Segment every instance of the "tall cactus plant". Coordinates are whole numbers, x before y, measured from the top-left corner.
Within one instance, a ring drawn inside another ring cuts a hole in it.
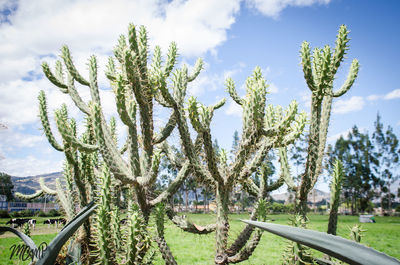
[[[167,209],[167,215],[177,225],[186,231],[201,234],[216,231],[217,248],[215,259],[216,264],[235,263],[247,259],[259,242],[262,233],[247,226],[232,245],[228,246],[229,221],[228,216],[229,195],[235,185],[241,184],[260,200],[252,214],[252,219],[264,219],[258,210],[267,192],[280,187],[288,177],[283,165],[282,175],[276,182],[267,185],[262,181],[258,187],[251,179],[252,174],[262,174],[262,164],[268,152],[274,148],[282,148],[293,142],[302,132],[305,124],[305,113],[298,114],[296,102],[292,102],[286,110],[266,104],[267,85],[258,67],[246,82],[247,92],[243,99],[237,94],[233,80],[228,79],[226,84],[229,94],[243,109],[243,125],[242,139],[235,157],[229,164],[225,152],[216,153],[212,145],[210,126],[214,111],[224,105],[225,99],[211,106],[204,106],[192,97],[185,101],[188,84],[197,78],[204,64],[199,58],[190,74],[186,66],[174,70],[177,59],[176,44],[171,44],[164,63],[159,46],[155,47],[150,64],[146,30],[142,26],[138,31],[134,25],[129,25],[127,37],[121,36],[114,52],[114,56],[109,58],[106,75],[115,94],[118,115],[128,131],[128,137],[122,149],[118,148],[118,142],[112,125],[108,125],[102,109],[97,78],[97,60],[93,55],[89,60],[89,78],[82,76],[74,65],[69,49],[65,45],[61,50],[62,62],[57,60],[54,72],[46,62],[42,64],[46,77],[64,93],[69,94],[75,104],[86,116],[87,130],[81,137],[77,137],[75,121],[68,118],[65,105],[55,113],[56,123],[63,140],[63,146],[57,142],[50,129],[44,93],[40,93],[41,118],[45,134],[53,147],[66,155],[67,186],[73,182],[80,201],[88,201],[87,195],[96,197],[100,205],[98,211],[95,237],[102,257],[110,257],[110,263],[119,258],[106,247],[124,245],[128,248],[125,262],[142,262],[147,248],[135,246],[137,242],[138,223],[147,225],[153,208],[171,197],[190,174],[195,175],[215,190],[217,203],[217,224],[202,227],[177,217],[171,209]],[[117,228],[115,213],[107,204],[116,186],[123,186],[129,190],[131,205],[136,204],[139,212],[129,214],[128,242],[120,242],[110,237],[104,226],[107,221]],[[155,196],[154,190],[162,154],[179,169],[177,176],[163,192]],[[166,262],[171,263],[175,261],[163,235],[162,221],[158,221],[156,241]],[[155,103],[170,110],[170,117],[162,128],[155,129],[153,112]],[[175,127],[179,133],[183,158],[174,153],[166,141]],[[89,87],[92,101],[86,103],[80,96],[74,83]],[[110,186],[107,173],[102,177],[99,169],[102,163],[112,175]],[[190,134],[188,117],[197,134],[194,142]],[[163,209],[156,208],[160,220]],[[137,255],[131,251],[139,248]],[[108,216],[106,212],[113,212],[112,217]],[[111,192],[104,190],[107,185]],[[103,259],[99,263],[109,263]],[[102,154],[100,160],[96,153]],[[127,159],[122,157],[125,152]]]
[[[307,156],[304,173],[301,176],[301,180],[298,186],[290,186],[291,189],[296,190],[297,202],[296,211],[306,219],[307,203],[307,198],[310,191],[315,185],[322,170],[322,162],[324,155],[329,124],[333,99],[342,96],[351,88],[358,74],[359,66],[358,60],[354,59],[351,64],[347,79],[337,91],[333,91],[333,83],[339,67],[349,47],[348,43],[350,39],[348,37],[349,32],[346,26],[342,25],[339,29],[333,52],[327,44],[323,49],[315,48],[312,56],[311,53],[309,42],[303,42],[300,52],[301,58],[301,62],[306,83],[311,92],[311,112],[308,143]]]
[[[307,222],[307,208],[308,194],[315,185],[322,170],[322,163],[324,155],[331,112],[333,99],[342,96],[350,89],[358,75],[359,65],[358,60],[354,59],[351,64],[347,78],[343,84],[337,91],[333,91],[333,84],[337,71],[347,52],[349,45],[348,31],[346,25],[341,25],[339,29],[333,52],[327,44],[323,49],[315,48],[312,56],[311,53],[309,42],[303,42],[300,50],[301,62],[306,83],[311,92],[311,111],[306,162],[304,171],[297,186],[293,182],[288,185],[290,189],[296,192],[296,201],[295,212],[303,218],[302,226],[305,227]],[[287,160],[286,150],[282,150],[279,154],[282,160]],[[296,256],[299,248],[291,248],[292,255]],[[300,261],[301,265],[308,261]],[[300,256],[305,253],[299,253]]]

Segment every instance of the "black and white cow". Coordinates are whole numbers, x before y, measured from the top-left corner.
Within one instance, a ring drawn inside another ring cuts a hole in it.
[[[58,218],[58,223],[64,225],[68,222],[67,221],[65,218]]]
[[[58,218],[56,219],[48,219],[43,222],[43,224],[48,224],[49,228],[51,224],[55,224],[57,228],[59,224],[65,225],[66,223],[66,219],[62,218]]]
[[[14,218],[10,220],[5,224],[9,224],[13,227],[17,227],[16,228],[23,226],[26,222],[27,223],[31,220],[33,219],[25,218]]]
[[[28,222],[29,226],[34,230],[36,225],[36,219],[30,219]]]

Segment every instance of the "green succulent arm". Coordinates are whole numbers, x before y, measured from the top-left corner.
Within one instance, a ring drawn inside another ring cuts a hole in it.
[[[316,89],[316,85],[314,79],[313,72],[312,74],[311,60],[310,47],[308,42],[303,42],[301,48],[300,52],[301,56],[301,62],[305,79],[307,84],[311,91],[313,91]]]
[[[251,136],[247,138],[242,138],[239,148],[236,154],[234,162],[230,165],[229,170],[230,174],[228,177],[228,182],[230,182],[234,180],[237,176],[238,172],[245,171],[250,174],[249,167],[245,167],[245,162],[247,161],[251,154],[255,144],[254,142],[255,140],[255,136]],[[258,150],[257,154],[261,154],[258,156],[256,154],[256,157],[261,157],[262,151]],[[263,146],[263,141],[260,142],[262,143],[258,143],[259,146]],[[255,162],[257,161],[253,159],[254,163]],[[244,177],[245,174],[240,178]]]
[[[177,169],[181,169],[183,164],[182,162],[173,151],[171,147],[167,142],[168,141],[165,141],[161,143],[161,148],[163,152],[167,158],[169,162],[173,167]]]
[[[58,78],[52,73],[50,68],[47,62],[43,62],[42,65],[42,69],[45,75],[48,79],[51,82],[56,86],[60,88],[60,90],[64,93],[68,93],[68,86],[64,84],[64,81]]]
[[[187,121],[185,115],[184,110],[180,108],[176,105],[174,105],[174,111],[176,116],[177,122],[177,127],[180,135],[181,143],[182,141],[183,152],[190,162],[190,163],[193,168],[193,173],[202,179],[207,179],[208,173],[200,163],[198,156],[196,155],[195,146],[192,142],[189,131]]]
[[[230,95],[231,97],[237,104],[242,105],[243,103],[243,99],[239,97],[235,88],[235,86],[234,81],[230,78],[228,78],[225,83],[226,89]]]
[[[43,190],[37,190],[35,193],[31,194],[23,194],[19,192],[15,192],[14,195],[19,198],[25,200],[31,200],[39,197],[43,195],[44,194]]]
[[[122,156],[128,149],[130,140],[130,136],[128,135],[123,146],[121,147],[119,151]]]
[[[115,92],[116,96],[116,102],[117,110],[122,122],[127,126],[130,128],[135,128],[136,130],[136,125],[132,119],[127,108],[126,96],[127,94],[126,88],[124,83],[122,75],[118,75],[116,83],[117,84]]]
[[[57,191],[49,188],[45,185],[44,179],[41,177],[40,179],[39,177],[39,182],[41,190],[43,190],[44,193],[51,195],[57,195]]]
[[[350,71],[349,72],[346,80],[342,86],[338,91],[333,93],[334,98],[335,97],[339,97],[346,93],[351,87],[354,83],[354,82],[358,75],[359,67],[359,63],[357,59],[354,59],[350,67]]]
[[[329,220],[327,233],[331,234],[336,235],[337,223],[337,217],[338,209],[340,202],[340,197],[342,182],[342,180],[344,176],[344,170],[343,165],[340,160],[336,160],[334,164],[334,166],[331,184],[331,188],[330,209]]]
[[[258,146],[257,151],[250,162],[246,165],[238,172],[234,171],[229,171],[232,173],[231,174],[228,179],[238,179],[239,181],[244,180],[249,178],[252,173],[256,171],[259,166],[260,166],[270,150],[272,149],[273,145],[273,144],[269,142],[267,138],[265,137],[260,143]]]
[[[91,114],[94,121],[94,126],[96,138],[98,142],[99,148],[105,162],[111,171],[117,179],[124,183],[137,183],[135,178],[131,177],[130,171],[125,162],[122,158],[113,141],[108,133],[105,133],[108,129],[102,121],[101,109],[97,104],[93,104]]]
[[[47,107],[47,103],[45,94],[43,90],[41,90],[38,97],[39,103],[39,114],[43,128],[45,134],[49,142],[53,147],[54,148],[59,151],[64,151],[63,147],[59,144],[57,142],[51,130],[51,129],[48,117]]]
[[[251,255],[257,246],[262,235],[262,231],[258,229],[254,232],[255,228],[250,225],[246,225],[245,227],[236,239],[232,245],[228,248],[226,252],[228,256],[228,261],[232,263],[237,263],[248,259]],[[266,202],[263,198],[267,190],[267,187],[265,182],[265,178],[261,177],[260,180],[260,186],[258,190],[257,197],[257,201],[252,211],[250,216],[250,220],[260,220],[265,221],[266,217]]]
[[[164,141],[170,136],[176,125],[176,119],[174,113],[172,113],[169,119],[165,125],[155,137],[154,136],[153,142],[154,144],[158,144]]]
[[[348,37],[349,31],[348,31],[346,26],[345,25],[341,25],[339,29],[337,37],[335,43],[335,47],[334,52],[332,58],[332,66],[331,64],[332,71],[332,75],[335,75],[340,65],[340,64],[343,60],[347,50],[348,50],[348,43],[350,39]]]
[[[73,78],[81,84],[87,86],[88,86],[91,84],[83,78],[79,73],[76,68],[72,60],[72,57],[70,53],[69,48],[65,45],[64,45],[61,50],[62,56],[61,54],[62,59],[63,59],[68,71],[73,77]]]
[[[321,122],[320,127],[319,138],[318,155],[316,165],[316,172],[315,176],[312,180],[311,185],[314,186],[322,170],[322,161],[325,155],[325,149],[327,138],[328,131],[331,112],[332,104],[332,96],[328,95],[326,95],[322,104]]]
[[[76,89],[74,83],[74,79],[70,73],[68,71],[68,93],[76,106],[84,113],[87,115],[91,114],[90,113],[89,107],[87,105],[82,99]]]
[[[254,230],[254,227],[250,225],[246,225],[244,229],[243,229],[235,240],[231,245],[226,251],[229,257],[235,256],[246,244],[252,234]],[[250,220],[254,221],[257,220],[257,214],[256,216],[257,207],[253,207],[253,209],[250,215]]]
[[[74,136],[71,128],[69,122],[68,124],[67,117],[63,114],[65,114],[65,112],[61,110],[59,110],[55,112],[55,118],[58,130],[60,133],[64,141],[67,142],[74,147],[84,152],[93,152],[99,149],[98,148],[98,147],[94,145],[87,144],[80,141]]]
[[[298,113],[298,104],[296,101],[292,101],[286,110],[286,115],[284,116],[276,110],[270,105],[267,110],[264,121],[265,127],[263,130],[263,134],[267,137],[282,136],[282,132],[286,134],[289,127],[290,129],[290,125],[294,122],[297,117]]]
[[[61,184],[58,178],[56,180],[56,189],[57,197],[59,201],[66,213],[68,220],[71,220],[74,215],[74,210],[75,209],[71,208],[75,206],[68,200],[66,193],[65,195],[65,191],[61,185]],[[85,205],[87,204],[82,204]]]
[[[279,154],[279,160],[281,168],[281,176],[283,177],[284,181],[290,190],[296,190],[297,187],[296,186],[291,175],[290,171],[290,167],[288,163],[287,152],[287,148],[285,147],[281,147],[280,149],[279,147],[279,151],[278,156]]]
[[[149,170],[149,171],[146,172],[146,176],[144,178],[142,177],[138,177],[137,180],[141,185],[146,186],[150,186],[154,184],[157,178],[159,171],[159,167],[161,159],[161,150],[157,150],[155,151],[154,152],[151,161],[151,166]]]
[[[193,71],[188,77],[188,82],[191,82],[195,80],[200,73],[203,68],[203,60],[200,58],[198,58],[195,64]]]
[[[228,257],[228,262],[231,263],[238,263],[247,260],[253,253],[255,249],[258,245],[260,240],[263,233],[263,231],[259,229],[256,229],[252,235],[250,240],[248,240],[246,244],[243,249],[242,249],[235,255],[231,257]]]
[[[155,208],[156,225],[157,231],[157,235],[155,239],[159,247],[159,249],[166,264],[177,264],[173,255],[164,237],[165,208],[164,204],[160,203]]]
[[[250,195],[255,197],[257,196],[259,192],[259,188],[252,180],[248,178],[249,179],[244,180],[243,184],[245,189]]]
[[[164,67],[163,72],[165,78],[169,77],[176,63],[178,55],[177,52],[177,47],[175,42],[172,42],[169,47],[168,53],[167,56],[167,60]]]
[[[179,171],[176,178],[172,181],[166,190],[164,191],[154,199],[150,201],[150,205],[155,205],[166,200],[176,193],[176,192],[181,186],[184,181],[190,173],[190,163],[187,159],[183,164],[181,169]]]

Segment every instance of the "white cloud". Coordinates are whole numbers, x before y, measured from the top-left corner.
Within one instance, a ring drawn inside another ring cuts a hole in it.
[[[83,76],[88,76],[87,61],[90,55],[95,54],[98,60],[99,72],[98,76],[103,109],[107,118],[115,114],[115,99],[110,90],[105,90],[109,85],[103,73],[107,60],[120,34],[126,34],[128,24],[145,25],[148,31],[150,48],[156,44],[160,45],[165,55],[171,40],[178,44],[178,51],[184,60],[209,53],[216,54],[218,48],[227,38],[227,30],[235,23],[235,19],[240,10],[240,3],[245,0],[205,0],[201,1],[193,0],[117,0],[113,1],[101,0],[59,1],[37,0],[33,1],[27,0],[14,1],[0,0],[0,118],[0,123],[8,126],[9,130],[1,140],[1,148],[7,145],[10,150],[22,150],[26,147],[38,148],[40,144],[42,152],[49,152],[45,137],[30,135],[20,129],[27,125],[39,128],[37,95],[42,89],[46,92],[50,119],[54,134],[59,139],[54,125],[53,112],[63,103],[67,104],[70,116],[77,119],[79,128],[82,133],[82,115],[67,94],[63,94],[47,80],[43,77],[40,65],[42,61],[46,61],[53,67],[60,53],[60,49],[65,43],[69,46],[76,66]],[[50,162],[42,161],[34,157],[14,158],[0,150],[7,159],[1,160],[1,168],[14,175],[26,175],[60,170],[60,162]],[[226,77],[240,72],[246,65],[239,64],[221,74],[208,74],[203,72],[190,88],[189,94],[200,95],[205,92],[223,88]],[[91,98],[88,88],[77,85],[78,90],[85,102]],[[231,103],[227,111],[231,115],[241,116],[241,108]],[[118,129],[124,135],[124,125],[117,123]],[[289,5],[304,5],[296,3],[285,4],[280,10]],[[272,5],[278,5],[276,1],[271,1]],[[272,91],[277,90],[271,86]]]
[[[328,143],[333,143],[338,139],[341,137],[345,138],[349,135],[347,134],[352,131],[351,127],[350,129],[348,129],[344,131],[328,137],[327,140]]]
[[[241,106],[237,104],[237,103],[230,99],[229,102],[228,108],[225,110],[225,114],[228,115],[240,117],[242,117],[242,110]]]
[[[378,95],[374,94],[367,97],[367,100],[372,101],[381,100],[379,99],[389,100],[396,99],[400,98],[400,89],[395,89],[388,93],[383,95]]]
[[[228,77],[232,78],[239,73],[241,73],[246,64],[239,63],[234,65],[231,69],[226,70],[221,74],[210,74],[208,70],[208,65],[206,64],[205,68],[197,78],[192,82],[188,86],[188,94],[191,96],[195,96],[197,97],[203,95],[205,92],[214,91],[218,89],[223,90],[225,89],[225,82]]]
[[[332,109],[333,113],[343,114],[347,113],[361,110],[364,106],[365,102],[363,98],[359,96],[354,96],[347,100],[345,100],[341,99],[335,102]]]
[[[38,57],[49,54],[58,55],[62,44],[68,44],[75,55],[82,51],[100,54],[108,54],[116,44],[119,35],[126,32],[128,23],[132,22],[138,25],[146,25],[150,39],[150,45],[159,44],[165,53],[171,41],[175,41],[178,45],[179,53],[184,56],[198,56],[214,49],[226,40],[226,31],[235,21],[235,15],[240,9],[239,0],[214,1],[210,0],[202,1],[191,0],[187,1],[176,1],[140,0],[134,1],[124,0],[108,1],[104,0],[94,1],[90,0],[57,2],[41,0],[33,1],[23,0],[18,3],[18,9],[8,17],[11,23],[4,23],[0,25],[2,40],[0,44],[0,55],[2,59],[0,66],[0,80],[8,80],[25,75],[29,71],[36,70]]]
[[[327,4],[331,1],[329,0],[246,0],[246,2],[249,6],[258,10],[262,14],[270,17],[277,18],[282,10],[290,6],[299,6],[297,7],[306,6],[310,6],[316,4]]]
[[[374,101],[378,100],[383,96],[372,94],[374,95],[367,96],[367,100],[370,101]]]
[[[273,83],[270,83],[268,89],[267,87],[267,92],[272,93],[270,94],[275,94],[279,92],[279,90],[277,86]]]
[[[384,96],[384,99],[388,100],[400,98],[400,89],[395,89]]]
[[[44,143],[45,137],[43,136],[26,134],[13,131],[14,130],[5,130],[0,133],[2,141],[0,143],[0,149],[4,149],[12,146],[17,148],[24,147],[33,147],[37,145],[39,143],[43,141]]]
[[[16,176],[21,176],[38,175],[40,174],[61,171],[62,167],[62,161],[41,160],[36,158],[33,156],[28,156],[24,158],[7,158],[0,160],[0,167],[2,171],[6,172],[11,175]]]

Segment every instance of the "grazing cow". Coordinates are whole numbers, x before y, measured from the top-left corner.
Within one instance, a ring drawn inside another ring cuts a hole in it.
[[[48,219],[44,221],[43,224],[48,224],[48,227],[49,229],[51,224],[55,224],[57,228],[58,224],[57,219]]]
[[[57,219],[59,224],[65,225],[67,222],[68,221],[64,218],[59,218]]]
[[[62,218],[57,218],[59,219],[48,219],[43,222],[43,224],[48,224],[49,229],[51,224],[55,224],[58,229],[58,225],[60,224],[65,225],[66,223],[66,219]]]
[[[36,219],[30,219],[28,222],[29,225],[32,229],[33,227],[33,231],[35,229],[36,221]]]
[[[17,227],[16,228],[23,226],[25,223],[30,222],[28,221],[32,219],[24,218],[15,218],[10,220],[5,224],[9,224],[13,227]]]

